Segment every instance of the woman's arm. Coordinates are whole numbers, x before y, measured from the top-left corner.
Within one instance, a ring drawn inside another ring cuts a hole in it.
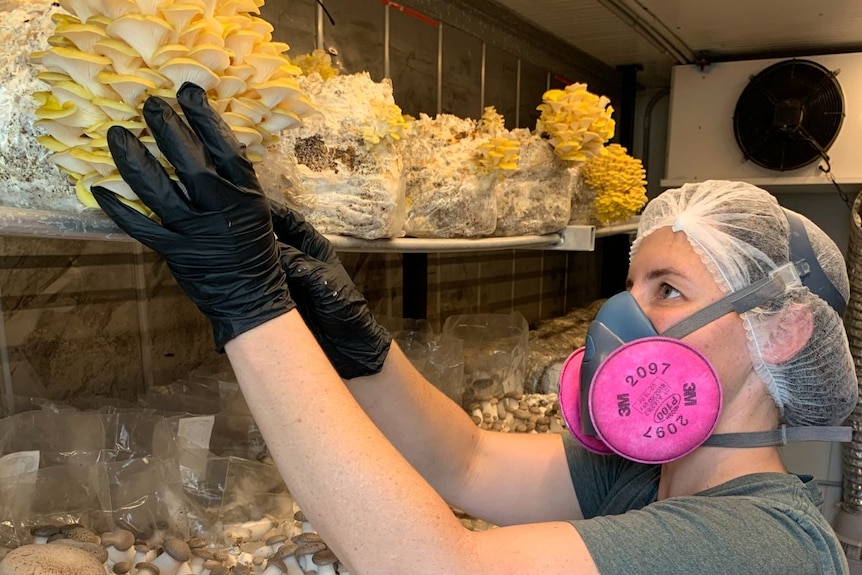
[[[152,220],[125,205],[111,191],[95,186],[91,190],[102,208],[123,230],[163,255],[178,283],[211,322],[217,347],[225,346],[244,395],[290,491],[335,552],[359,575],[515,573],[595,573],[595,568],[577,531],[567,522],[544,523],[472,533],[462,526],[442,499],[381,433],[346,388],[299,314],[287,288],[265,196],[240,143],[210,105],[203,88],[186,82],[176,94],[185,117],[184,122],[168,102],[153,96],[144,103],[144,117],[162,153],[173,166],[183,186],[179,186],[143,144],[127,129],[113,125],[107,134],[111,153],[123,178],[160,218]]]
[[[464,410],[427,381],[413,366],[394,342],[381,372],[377,375],[348,380],[347,385],[356,400],[376,425],[408,461],[449,503],[475,516],[498,525],[581,518],[581,513],[572,483],[561,438],[558,434],[527,434],[494,432],[479,429]]]
[[[558,435],[531,435],[484,432],[478,429],[463,410],[433,387],[410,363],[386,331],[374,318],[367,301],[354,284],[329,241],[298,214],[285,206],[274,204],[272,208],[273,227],[281,241],[281,264],[300,313],[338,374],[345,379],[355,399],[400,452],[448,502],[470,513],[499,525],[580,517],[579,506],[573,490],[561,440]]]
[[[577,531],[567,522],[551,522],[500,528],[478,533],[465,529],[450,511],[446,503],[385,438],[340,380],[295,310],[245,332],[226,344],[226,349],[255,420],[260,427],[272,455],[291,492],[319,531],[355,574],[500,574],[597,573]],[[447,448],[429,449],[428,440],[418,441],[419,452],[433,453],[437,463],[427,466],[433,469],[446,468],[443,452],[472,446],[487,457],[497,449],[459,440],[454,433],[443,432],[437,414],[450,419],[457,414],[444,402],[433,399],[423,385],[407,382],[404,392],[393,389],[398,400],[389,405],[413,403],[404,399],[415,393],[420,400],[410,412],[420,419],[413,426],[414,434],[430,422],[437,431],[423,433],[424,437],[441,436]],[[385,383],[408,371],[396,353],[382,374],[364,383]],[[496,465],[486,462],[473,465],[477,483],[485,480],[484,467]],[[385,405],[382,388],[371,402],[373,412]],[[497,484],[484,486],[490,492],[504,488],[505,476]],[[536,499],[533,504],[550,495],[528,492],[522,496]],[[428,404],[428,415],[420,415],[422,400]],[[524,473],[509,469],[516,477]]]

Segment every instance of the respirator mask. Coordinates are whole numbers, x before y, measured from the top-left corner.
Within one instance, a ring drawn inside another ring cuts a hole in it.
[[[715,369],[699,351],[680,339],[729,313],[741,314],[773,301],[781,301],[788,288],[803,285],[827,301],[841,315],[847,303],[819,266],[801,222],[788,212],[791,229],[790,263],[776,269],[767,277],[727,296],[686,318],[659,334],[630,293],[617,294],[606,301],[589,327],[584,347],[573,352],[565,362],[561,373],[559,397],[562,415],[571,433],[590,451],[603,454],[615,453],[637,462],[659,464],[679,459],[703,445],[719,447],[758,447],[784,444],[790,441],[850,441],[851,428],[832,426],[782,427],[777,430],[713,435],[722,409],[722,388]]]

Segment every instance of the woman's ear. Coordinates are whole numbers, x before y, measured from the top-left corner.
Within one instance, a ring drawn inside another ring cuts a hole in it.
[[[808,307],[796,304],[791,304],[769,319],[766,341],[762,345],[762,358],[767,363],[775,365],[784,363],[792,359],[809,341],[813,333],[814,316]]]

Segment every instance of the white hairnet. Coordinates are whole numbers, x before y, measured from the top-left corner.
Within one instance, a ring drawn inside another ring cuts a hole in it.
[[[802,285],[796,285],[785,292],[783,301],[770,303],[742,314],[754,369],[766,384],[779,409],[784,423],[795,426],[840,424],[853,410],[857,401],[858,390],[854,366],[841,316],[824,300]],[[667,227],[684,232],[695,251],[699,254],[725,294],[743,289],[789,261],[789,226],[787,218],[775,198],[766,191],[747,183],[711,180],[668,190],[648,203],[640,219],[637,237],[630,250],[633,256],[641,241],[658,228]],[[768,364],[762,356],[759,342],[765,341],[766,334],[761,332],[765,318],[790,302],[806,306],[814,317],[814,332],[806,345],[791,359],[781,364]],[[839,249],[825,233],[807,219],[800,215],[815,255],[824,272],[846,302],[850,291],[845,262]]]

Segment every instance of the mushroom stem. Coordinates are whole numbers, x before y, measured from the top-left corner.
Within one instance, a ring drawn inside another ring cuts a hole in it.
[[[230,524],[224,527],[224,535],[238,544],[249,541],[257,541],[263,539],[276,524],[271,518],[262,518],[262,519],[250,521],[239,524]]]
[[[34,538],[33,544],[44,544],[48,542],[49,537],[59,533],[59,528],[52,525],[41,525],[31,529],[31,534]]]
[[[160,571],[158,567],[153,564],[149,562],[142,562],[135,565],[135,571],[136,575],[160,575]]]
[[[113,531],[107,532],[101,534],[101,542],[108,552],[108,566],[111,567],[116,563],[127,562],[132,562],[135,556],[134,539],[134,535],[130,530],[119,528]]]
[[[185,541],[175,538],[167,538],[163,543],[163,552],[152,560],[152,564],[159,568],[161,575],[177,575],[180,566],[188,561],[191,556],[191,551],[188,545]]]

